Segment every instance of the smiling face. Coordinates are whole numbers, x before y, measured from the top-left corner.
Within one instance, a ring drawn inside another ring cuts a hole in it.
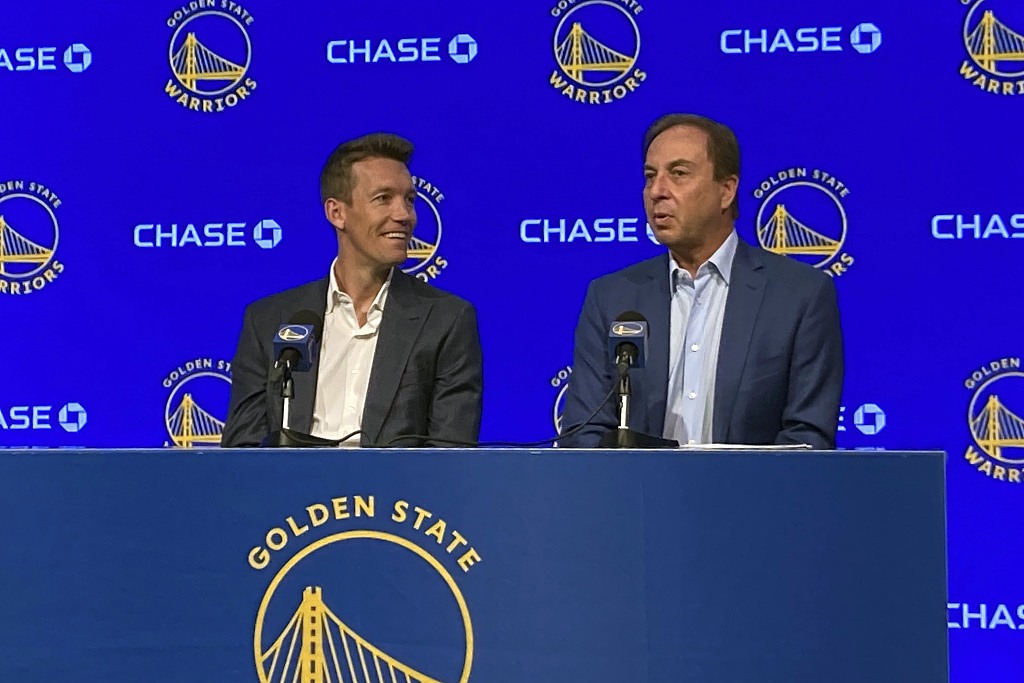
[[[352,200],[350,204],[334,198],[326,199],[325,208],[328,218],[338,231],[340,245],[343,253],[357,262],[375,269],[388,268],[402,264],[407,258],[407,250],[416,222],[415,202],[416,192],[411,176],[405,164],[392,159],[370,157],[353,163],[351,168],[353,181]]]
[[[645,183],[643,196],[648,220],[658,241],[672,249],[688,250],[698,248],[732,229],[730,206],[736,193],[739,178],[732,174],[716,181],[714,164],[708,154],[708,137],[702,130],[691,126],[680,125],[667,129],[656,137],[649,146],[644,166]]]

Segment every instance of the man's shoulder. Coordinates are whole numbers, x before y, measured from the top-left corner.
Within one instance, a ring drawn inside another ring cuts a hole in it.
[[[591,283],[591,288],[597,291],[602,291],[611,289],[618,290],[632,286],[639,286],[662,273],[667,281],[669,276],[667,256],[667,252],[660,255],[631,265],[621,269],[594,279]]]
[[[393,276],[392,285],[392,293],[395,292],[395,283],[401,283],[400,287],[410,297],[435,306],[439,309],[458,312],[467,309],[474,309],[473,305],[467,300],[449,292],[440,289],[412,275],[396,270]]]
[[[259,299],[249,304],[246,308],[246,315],[260,318],[268,316],[277,317],[281,311],[293,310],[301,306],[309,306],[313,304],[319,299],[319,308],[326,309],[327,276]]]

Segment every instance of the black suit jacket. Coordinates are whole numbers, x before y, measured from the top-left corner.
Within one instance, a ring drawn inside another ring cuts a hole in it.
[[[482,404],[482,357],[475,309],[470,303],[395,269],[381,321],[363,410],[361,446],[381,445],[397,435],[417,435],[471,442],[478,441]],[[267,434],[281,427],[282,405],[280,381],[272,378],[274,361],[273,340],[279,328],[300,310],[326,311],[329,277],[254,302],[247,307],[232,370],[232,388],[228,415],[222,438],[222,447],[258,446]],[[320,357],[316,357],[311,371],[293,374],[295,396],[291,405],[291,428],[308,434],[311,428]],[[395,445],[407,447],[424,443],[410,438]],[[428,441],[426,445],[446,445]]]
[[[830,277],[806,264],[753,247],[741,239],[737,244],[726,301],[717,365],[713,409],[713,439],[714,443],[769,444],[805,443],[819,449],[834,449],[844,372],[843,344],[836,290]],[[668,386],[671,298],[668,253],[592,281],[576,329],[574,364],[563,413],[563,424],[567,428],[583,422],[610,390],[618,374],[607,350],[607,336],[612,322],[622,311],[639,311],[649,322],[647,368],[631,371],[632,391],[630,426],[647,434],[663,435]],[[596,447],[602,434],[618,425],[617,403],[613,398],[598,414],[593,424],[560,444],[571,447]]]

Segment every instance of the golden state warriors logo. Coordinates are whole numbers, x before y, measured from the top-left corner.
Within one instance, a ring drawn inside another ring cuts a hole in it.
[[[38,183],[21,180],[0,182],[0,294],[29,294],[42,289],[57,278],[64,270],[64,264],[54,259],[59,239],[59,227],[55,212],[62,202],[52,190]]]
[[[808,263],[834,277],[844,274],[855,260],[844,249],[848,226],[847,214],[843,202],[851,190],[833,175],[822,170],[799,167],[780,171],[764,181],[754,191],[754,197],[762,200],[756,218],[756,234],[762,248]]]
[[[604,104],[620,100],[637,89],[648,75],[635,66],[640,54],[641,39],[640,30],[636,18],[644,9],[633,0],[589,0],[579,3],[569,0],[560,0],[551,10],[551,15],[559,20],[554,31],[553,50],[557,67],[551,74],[549,81],[554,88],[573,101],[588,104]]]
[[[163,380],[163,386],[171,390],[165,402],[164,422],[170,441],[164,445],[180,448],[192,448],[196,446],[219,446],[225,423],[231,383],[231,363],[223,360],[214,361],[210,358],[198,358],[181,364]]]
[[[271,568],[274,574],[259,604],[254,631],[254,658],[259,683],[325,683],[329,682],[390,683],[468,683],[475,648],[469,607],[454,575],[466,575],[481,558],[465,536],[428,510],[400,499],[378,516],[377,500],[373,494],[337,497],[310,505],[300,514],[285,518],[283,525],[270,529],[248,553],[248,564],[257,571]]]
[[[1024,373],[1020,357],[1009,357],[992,361],[973,372],[965,382],[965,387],[973,392],[969,403],[967,418],[974,443],[968,447],[965,457],[969,464],[990,478],[1020,484],[1024,479],[1024,410]]]
[[[403,272],[414,275],[426,283],[438,277],[448,264],[447,260],[438,254],[442,233],[442,221],[439,206],[445,197],[437,187],[420,177],[413,176],[413,182],[417,190],[418,198],[428,207],[429,211],[417,210],[417,224],[409,244],[407,259],[402,268]]]
[[[557,373],[550,381],[552,387],[558,389],[554,402],[552,410],[552,414],[553,424],[557,434],[561,434],[563,425],[563,414],[565,399],[569,385],[569,379],[572,373],[572,366],[566,366]]]
[[[985,92],[1002,95],[1024,95],[1024,36],[1011,26],[1024,31],[1024,8],[1021,3],[1010,0],[961,0],[961,4],[971,4],[963,23],[963,40],[968,56],[961,64],[960,75],[972,84]]]
[[[168,57],[172,76],[165,85],[165,93],[176,102],[190,110],[209,113],[225,111],[250,96],[257,86],[256,80],[247,76],[252,56],[252,48],[248,28],[253,22],[253,16],[236,2],[229,0],[195,0],[173,12],[166,22],[173,32],[170,38]]]

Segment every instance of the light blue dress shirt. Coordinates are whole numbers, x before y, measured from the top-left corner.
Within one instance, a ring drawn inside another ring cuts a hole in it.
[[[735,255],[738,238],[735,229],[709,260],[699,267],[695,278],[677,264],[673,256],[669,256],[671,297],[670,320],[670,357],[668,391],[663,437],[677,440],[681,445],[712,443],[713,405],[719,346],[733,259]]]

